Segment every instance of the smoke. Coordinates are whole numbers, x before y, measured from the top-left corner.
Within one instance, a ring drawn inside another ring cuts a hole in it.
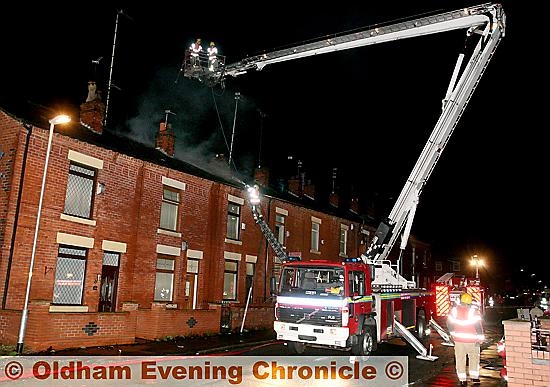
[[[136,99],[137,115],[126,120],[126,126],[129,131],[126,136],[134,140],[152,147],[155,145],[155,136],[159,129],[159,123],[166,118],[165,110],[170,110],[173,114],[168,114],[168,122],[175,134],[175,157],[216,175],[232,179],[236,174],[241,181],[244,176],[252,176],[254,168],[254,149],[246,149],[251,146],[246,140],[249,131],[257,128],[250,129],[251,121],[251,113],[257,115],[257,108],[251,99],[241,97],[238,104],[231,166],[227,163],[235,113],[235,92],[225,89],[211,88],[195,79],[190,79],[180,76],[178,83],[173,83],[178,70],[174,68],[166,68],[158,71],[146,90]],[[225,163],[215,156],[221,154],[225,155]]]

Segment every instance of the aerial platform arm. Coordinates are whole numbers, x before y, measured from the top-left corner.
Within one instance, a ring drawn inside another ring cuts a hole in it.
[[[400,194],[388,218],[380,224],[371,244],[362,258],[369,263],[386,260],[398,236],[402,233],[402,250],[405,247],[420,194],[457,124],[505,31],[505,15],[500,5],[496,5],[483,5],[485,22],[479,25],[476,19],[468,19],[475,22],[471,26],[465,25],[468,29],[467,33],[469,37],[478,37],[478,41],[466,66],[462,69],[464,53],[459,55],[447,92],[444,99],[442,112],[434,128]]]
[[[333,52],[382,43],[408,38],[440,33],[459,29],[476,28],[495,21],[495,15],[503,11],[499,4],[488,4],[464,8],[459,10],[436,14],[392,24],[382,25],[338,35],[332,35],[303,44],[276,50],[245,58],[237,62],[223,66],[217,71],[213,72],[210,76],[220,81],[229,76],[235,77],[251,70],[261,70],[267,65]]]

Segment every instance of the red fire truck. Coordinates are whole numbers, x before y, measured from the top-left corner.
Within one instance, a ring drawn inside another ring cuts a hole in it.
[[[367,355],[373,351],[378,343],[397,336],[404,337],[419,353],[418,357],[429,360],[437,359],[428,353],[421,340],[428,331],[434,298],[432,291],[418,288],[414,281],[407,280],[398,271],[399,265],[388,259],[398,237],[401,237],[401,253],[405,250],[421,191],[429,178],[505,31],[505,14],[500,4],[486,4],[370,28],[352,33],[333,36],[247,58],[200,76],[202,81],[206,75],[210,83],[223,82],[227,76],[237,76],[253,69],[260,70],[267,65],[342,50],[454,30],[465,29],[467,40],[475,40],[473,45],[465,45],[460,48],[473,47],[468,60],[464,64],[465,52],[459,53],[443,102],[441,114],[399,196],[388,218],[381,222],[366,252],[355,260],[307,261],[291,261],[258,210],[261,203],[257,187],[249,187],[250,202],[256,222],[279,258],[284,261],[278,288],[273,277],[271,290],[277,294],[274,328],[279,339],[286,340],[295,351],[301,353],[308,346],[323,346],[352,350],[354,354]],[[196,73],[183,73],[189,77],[197,77]]]
[[[453,305],[459,303],[460,295],[463,293],[469,293],[472,297],[473,303],[478,306],[482,315],[485,308],[485,289],[481,284],[479,279],[472,278],[468,278],[464,276],[457,277],[454,273],[447,273],[438,279],[434,285],[435,299],[434,317],[446,317]]]

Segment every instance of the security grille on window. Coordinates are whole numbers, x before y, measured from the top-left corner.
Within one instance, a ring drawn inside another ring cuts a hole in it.
[[[163,199],[161,209],[160,224],[160,228],[173,231],[176,231],[177,227],[178,208],[180,200],[180,193],[176,190],[164,187],[163,192]]]
[[[111,266],[118,267],[119,265],[120,253],[108,252],[104,252],[103,261],[103,265],[106,266]]]
[[[284,246],[285,238],[285,216],[278,214],[276,214],[275,227],[275,234],[279,243]]]
[[[156,277],[155,286],[154,301],[161,301],[171,302],[173,298],[174,269],[175,263],[173,259],[162,258],[158,258],[156,266]]]
[[[240,218],[241,206],[235,203],[229,202],[228,205],[227,233],[227,238],[235,240],[239,240]]]
[[[81,305],[83,292],[85,275],[87,250],[82,248],[69,246],[59,246],[56,268],[55,279],[53,294],[53,303],[67,305]]]
[[[340,255],[346,255],[347,253],[347,236],[348,230],[342,227],[341,226],[340,232],[339,251]]]
[[[93,204],[93,194],[95,186],[96,170],[80,165],[71,162],[69,170],[66,193],[64,213],[68,215],[90,219],[92,214]]]
[[[311,250],[315,251],[319,251],[319,234],[320,224],[316,222],[312,222],[311,235]]]
[[[223,296],[223,300],[236,300],[237,293],[236,289],[237,285],[237,278],[238,262],[229,260],[225,261],[224,279]]]

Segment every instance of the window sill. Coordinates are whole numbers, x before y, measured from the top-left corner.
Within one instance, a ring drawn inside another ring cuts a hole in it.
[[[348,257],[347,254],[343,253],[339,253],[339,257],[346,258]]]
[[[60,214],[60,219],[69,221],[73,222],[92,226],[96,226],[96,220],[88,219],[81,218],[65,214],[61,213],[63,214]]]
[[[88,312],[88,306],[68,305],[51,305],[49,308],[49,312],[65,313],[70,312],[76,313],[77,312]]]
[[[225,243],[228,243],[238,245],[242,245],[242,241],[238,240],[234,240],[226,238],[224,239]]]
[[[160,229],[157,229],[157,234],[161,234],[176,237],[181,238],[182,234],[180,232],[176,232],[162,229],[158,228]]]
[[[310,254],[311,253],[319,255],[321,254],[321,252],[317,250],[310,250]]]

